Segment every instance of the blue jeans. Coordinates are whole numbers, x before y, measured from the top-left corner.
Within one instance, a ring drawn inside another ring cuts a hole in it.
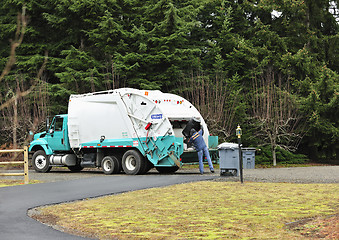
[[[211,171],[214,171],[213,164],[212,164],[209,152],[207,146],[201,150],[197,152],[198,154],[199,163],[199,167],[200,173],[204,173],[203,156],[204,154],[207,159],[209,167]]]

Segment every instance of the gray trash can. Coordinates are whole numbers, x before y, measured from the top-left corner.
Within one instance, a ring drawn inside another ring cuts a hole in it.
[[[239,176],[240,167],[239,166],[239,149],[238,144],[234,143],[223,143],[218,146],[219,156],[219,161],[220,175],[223,176]],[[242,148],[243,168],[244,169],[254,169],[255,167],[255,153],[256,149],[254,148]]]
[[[219,161],[220,175],[223,176],[238,176],[239,174],[239,151],[238,144],[232,143],[223,143],[218,146],[219,156]]]
[[[245,169],[254,169],[255,167],[255,153],[256,149],[254,148],[242,148],[243,167]]]

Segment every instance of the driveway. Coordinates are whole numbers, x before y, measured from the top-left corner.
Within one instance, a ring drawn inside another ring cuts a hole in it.
[[[45,225],[41,224],[27,216],[28,209],[40,206],[89,198],[112,194],[116,194],[124,192],[196,181],[208,180],[223,181],[238,181],[239,177],[219,177],[219,173],[200,175],[197,168],[180,170],[176,173],[171,175],[161,175],[154,171],[150,171],[148,174],[139,176],[128,176],[123,174],[115,175],[105,175],[98,171],[86,171],[79,173],[72,173],[66,170],[58,169],[46,174],[41,174],[30,171],[30,179],[43,181],[45,183],[0,188],[0,240],[32,239],[36,240],[43,239],[85,239],[79,237],[60,232]],[[256,169],[244,169],[244,181],[277,182],[314,183],[339,183],[339,166],[326,166],[322,167],[288,168]]]

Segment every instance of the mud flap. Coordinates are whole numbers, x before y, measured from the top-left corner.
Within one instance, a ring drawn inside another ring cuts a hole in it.
[[[180,169],[181,166],[180,161],[173,151],[172,151],[168,153],[168,155]]]

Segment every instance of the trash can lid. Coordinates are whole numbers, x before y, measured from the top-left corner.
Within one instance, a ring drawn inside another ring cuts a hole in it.
[[[256,148],[252,148],[251,147],[247,148],[242,148],[243,151],[256,151]]]
[[[236,149],[234,148],[238,149],[238,147],[239,149],[238,144],[234,143],[231,143],[225,142],[223,143],[219,145],[218,144],[218,149]]]

